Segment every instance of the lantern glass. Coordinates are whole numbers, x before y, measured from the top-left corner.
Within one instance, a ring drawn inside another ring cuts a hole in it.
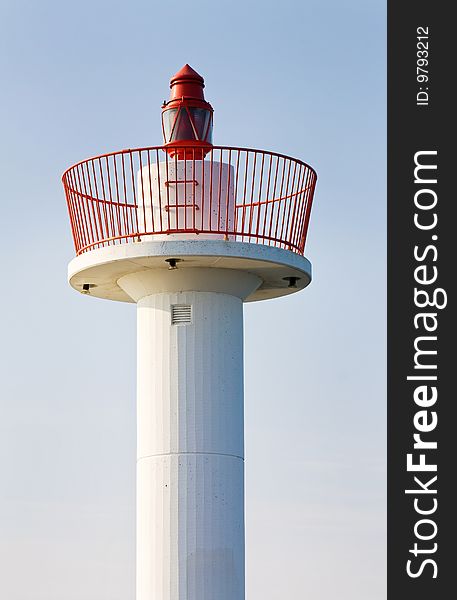
[[[211,143],[212,139],[212,130],[211,115],[211,111],[206,109],[189,107],[188,109],[192,119],[198,139],[202,141],[206,141]]]
[[[192,141],[196,139],[195,131],[190,120],[189,115],[185,107],[179,108],[179,113],[175,125],[171,134],[171,141],[175,141],[180,140],[186,141],[187,140]]]
[[[171,134],[172,132],[173,126],[178,109],[174,108],[175,109],[170,109],[163,112],[162,115],[164,132],[164,136],[165,142],[169,142],[171,138]]]
[[[191,142],[196,140],[206,142],[212,144],[212,111],[207,109],[187,106],[182,106],[179,108],[173,108],[163,111],[162,116],[163,128],[165,143],[169,143],[175,141],[187,141]]]

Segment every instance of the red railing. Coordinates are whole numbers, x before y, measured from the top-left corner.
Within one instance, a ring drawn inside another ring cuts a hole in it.
[[[69,168],[62,177],[66,195],[76,254],[105,246],[148,239],[164,239],[151,236],[174,236],[178,234],[202,234],[210,237],[217,236],[227,240],[256,243],[279,247],[303,254],[317,175],[309,165],[296,159],[268,151],[214,146],[202,162],[198,150],[189,146],[185,153],[186,159],[170,158],[162,146],[115,152],[88,159]]]

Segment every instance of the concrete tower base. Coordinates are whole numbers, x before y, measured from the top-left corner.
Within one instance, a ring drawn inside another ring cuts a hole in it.
[[[243,299],[260,285],[261,279],[254,274],[229,270],[199,268],[157,272],[150,270],[123,276],[118,283],[137,303],[138,323],[138,381],[137,546],[137,600],[244,600],[244,434],[243,373]],[[214,288],[219,291],[198,291],[151,293],[164,275],[172,287],[184,288],[189,277],[195,287],[202,290]]]
[[[244,596],[244,477],[243,412],[243,357],[242,300],[226,294],[204,292],[147,295],[138,302],[138,452],[137,475],[137,600],[242,600]]]

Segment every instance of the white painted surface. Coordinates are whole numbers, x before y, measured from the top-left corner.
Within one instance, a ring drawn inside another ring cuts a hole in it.
[[[224,163],[198,160],[192,161],[170,160],[144,167],[138,172],[137,179],[138,215],[139,231],[146,232],[190,228],[198,230],[222,231],[234,228],[234,167]],[[175,234],[141,235],[142,241],[151,238],[170,241],[174,240],[195,239],[196,233]],[[224,239],[224,234],[198,234],[199,239]]]
[[[68,268],[69,283],[80,292],[84,283],[96,284],[90,291],[92,296],[126,302],[135,301],[120,287],[119,282],[123,276],[147,269],[161,269],[170,274],[165,258],[176,257],[180,258],[179,271],[185,269],[208,268],[227,269],[254,274],[261,279],[261,284],[244,300],[249,301],[258,301],[287,295],[304,289],[311,281],[311,263],[306,258],[288,250],[259,244],[218,240],[209,240],[194,239],[183,241],[152,241],[114,245],[84,253],[71,261]],[[298,279],[296,288],[288,288],[288,283],[282,278],[295,275]],[[345,269],[346,265],[342,259],[341,270]]]
[[[145,296],[165,292],[204,291],[233,295],[243,300],[261,285],[261,278],[256,275],[246,271],[240,271],[232,269],[208,268],[184,268],[180,267],[176,269],[161,268],[155,269],[145,269],[119,277],[117,284],[136,302]]]
[[[137,600],[244,600],[244,595],[243,359],[242,300],[231,295],[208,292],[186,292],[148,295],[138,301],[138,415]],[[190,304],[192,308],[192,324],[171,325],[171,304]]]

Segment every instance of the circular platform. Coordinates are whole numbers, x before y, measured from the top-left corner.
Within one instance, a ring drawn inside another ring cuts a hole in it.
[[[109,246],[84,253],[73,259],[68,266],[68,278],[72,287],[78,291],[88,293],[92,296],[116,301],[135,302],[118,284],[119,279],[129,274],[152,270],[159,270],[158,282],[163,280],[169,267],[168,259],[178,258],[177,269],[200,268],[229,269],[255,275],[261,279],[261,285],[244,300],[247,301],[259,301],[284,296],[298,291],[308,286],[311,281],[311,264],[306,258],[288,250],[258,244],[217,240],[175,240],[171,241],[147,241]],[[157,292],[162,291],[159,284]]]

